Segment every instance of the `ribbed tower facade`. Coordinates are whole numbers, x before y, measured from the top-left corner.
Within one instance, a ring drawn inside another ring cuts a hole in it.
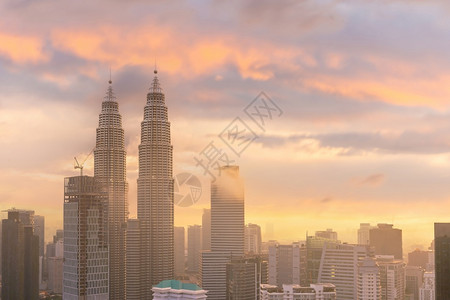
[[[127,199],[128,185],[126,181],[126,152],[124,142],[124,131],[122,127],[122,118],[119,112],[119,106],[114,95],[110,80],[109,85],[106,95],[102,104],[102,110],[99,116],[99,125],[96,131],[96,146],[94,152],[94,175],[98,181],[104,186],[107,192],[106,214],[107,230],[107,238],[109,246],[109,291],[110,299],[114,299],[121,300],[125,299],[125,278],[126,274],[125,265],[125,226],[128,216],[128,203]]]
[[[168,110],[165,104],[165,97],[160,86],[156,69],[155,76],[147,96],[147,100],[144,110],[144,119],[141,124],[141,143],[139,147],[139,176],[137,182],[138,197],[137,206],[138,217],[141,226],[143,256],[141,260],[142,266],[141,285],[145,286],[145,294],[142,299],[151,299],[152,286],[164,280],[174,279],[174,225],[172,157],[173,148],[171,144],[170,129],[170,124],[168,120]]]

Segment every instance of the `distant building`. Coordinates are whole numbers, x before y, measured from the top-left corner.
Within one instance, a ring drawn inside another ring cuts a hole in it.
[[[261,227],[258,225],[249,223],[245,228],[245,253],[250,254],[261,254],[261,243],[262,245]]]
[[[353,300],[357,298],[358,274],[358,265],[359,261],[371,255],[370,247],[366,245],[357,245],[326,243],[325,242],[322,254],[320,267],[319,271],[318,282],[325,283],[330,283],[335,285],[337,298],[340,300]]]
[[[323,247],[325,243],[329,244],[340,244],[340,241],[313,236],[307,236],[306,243],[306,282],[302,282],[301,284],[305,285],[313,283],[317,283],[317,279],[318,279],[321,260]]]
[[[39,238],[39,256],[43,257],[44,256],[45,244],[44,246],[45,236],[45,217],[43,216],[38,215],[34,215],[34,234],[38,236]]]
[[[379,267],[374,258],[370,257],[363,258],[358,264],[357,292],[357,300],[382,300],[381,291],[380,272]]]
[[[227,300],[244,300],[251,299],[260,300],[260,286],[267,283],[267,261],[265,261],[260,257],[257,256],[253,257],[232,259],[231,262],[226,265],[227,279]]]
[[[65,178],[64,207],[64,256],[63,279],[63,300],[70,300],[86,299],[105,300],[109,299],[109,266],[108,247],[106,234],[105,209],[104,205],[106,199],[102,186],[94,177],[86,176],[77,176]]]
[[[187,268],[187,272],[192,273],[198,273],[200,268],[200,256],[202,248],[202,240],[201,242],[202,234],[202,229],[200,225],[192,225],[188,227],[188,235]]]
[[[430,250],[425,251],[417,249],[407,254],[409,255],[408,256],[408,266],[416,266],[420,267],[425,270],[427,267],[428,262],[429,264],[429,254]]]
[[[369,234],[370,230],[376,228],[376,226],[371,226],[370,223],[360,223],[360,227],[358,230],[357,234],[358,234],[357,238],[359,246],[360,245],[369,245],[370,243]]]
[[[326,238],[327,239],[336,240],[338,239],[337,232],[336,232],[331,229],[327,229],[326,231],[316,231],[315,234],[316,237]]]
[[[47,290],[57,294],[62,294],[63,274],[63,257],[51,257],[47,259],[48,273]]]
[[[434,235],[435,257],[435,295],[437,300],[446,300],[450,299],[450,286],[449,282],[450,274],[450,223],[434,223]]]
[[[185,271],[185,228],[183,227],[174,227],[174,248],[175,246],[174,253],[174,261],[175,265],[174,268],[175,276],[180,276],[184,275]]]
[[[336,293],[335,286],[331,284],[312,284],[308,287],[303,287],[299,285],[283,285],[282,288],[275,285],[263,284],[265,285],[261,285],[261,300],[291,300],[295,299],[308,300],[336,300]]]
[[[197,299],[202,300],[207,298],[206,294],[207,292],[196,285],[191,283],[183,283],[179,281],[175,280],[165,280],[156,285],[152,287],[153,295],[153,300],[192,300]]]
[[[269,248],[268,264],[269,276],[268,283],[272,285],[276,285],[280,287],[284,284],[304,284],[306,281],[306,247],[304,242],[298,242],[288,245],[281,245],[277,243],[270,243]]]
[[[418,266],[406,266],[405,271],[405,279],[406,277],[405,286],[405,296],[407,296],[412,300],[419,300],[419,289],[422,287],[423,283],[424,270],[422,267]]]
[[[404,299],[405,295],[405,265],[402,260],[395,259],[393,255],[377,255],[376,260],[379,266],[380,272],[380,279],[382,296],[381,300],[389,300]]]
[[[8,218],[2,221],[2,288],[1,299],[6,300],[34,300],[39,298],[39,237],[33,233],[33,211],[27,211],[12,209],[8,211]]]
[[[220,168],[220,175],[215,181],[211,183],[211,251],[202,251],[201,287],[208,291],[208,299],[213,300],[222,300],[226,298],[226,264],[230,261],[231,257],[242,257],[244,254],[244,231],[245,227],[244,212],[244,185],[242,180],[239,175],[239,166],[225,166]]]
[[[211,209],[203,209],[202,222],[202,250],[211,250]]]
[[[422,287],[419,290],[419,300],[435,300],[435,276],[434,272],[427,272],[425,273],[424,274],[424,278]]]
[[[393,255],[395,259],[403,259],[402,244],[402,230],[394,228],[392,224],[378,224],[376,229],[370,229],[369,234],[370,246],[374,247],[375,255]]]

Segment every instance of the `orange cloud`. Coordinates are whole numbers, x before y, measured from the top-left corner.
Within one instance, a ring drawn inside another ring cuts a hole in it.
[[[43,48],[43,42],[39,37],[22,36],[3,33],[0,32],[0,54],[7,57],[16,63],[22,64],[29,62],[34,63],[42,61],[46,61],[48,59],[48,55],[44,53]]]

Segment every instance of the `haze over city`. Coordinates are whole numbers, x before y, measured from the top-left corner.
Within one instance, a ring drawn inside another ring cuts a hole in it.
[[[209,179],[195,164],[194,158],[212,141],[227,149],[218,136],[235,118],[245,116],[243,109],[263,90],[284,112],[266,124],[265,131],[254,129],[259,136],[239,157],[228,150],[230,156],[240,167],[240,173],[245,182],[245,222],[262,225],[263,240],[295,241],[305,238],[306,233],[331,228],[339,233],[339,240],[355,243],[359,222],[390,223],[403,230],[404,253],[418,247],[426,250],[433,238],[433,222],[448,221],[447,208],[450,204],[450,132],[449,45],[448,40],[450,6],[444,1],[257,1],[212,1],[202,5],[188,0],[167,5],[164,1],[98,1],[92,3],[44,1],[2,1],[0,9],[0,152],[2,171],[0,175],[0,209],[29,208],[46,217],[47,241],[63,221],[63,177],[78,175],[73,157],[83,161],[95,146],[95,130],[110,76],[123,118],[127,156],[128,197],[130,216],[136,216],[136,181],[138,173],[138,149],[143,111],[156,63],[171,122],[174,173],[191,172],[199,176],[204,190],[201,199],[190,207],[175,207],[175,226],[199,225],[203,209],[209,207]],[[83,174],[93,175],[93,156],[86,161]]]

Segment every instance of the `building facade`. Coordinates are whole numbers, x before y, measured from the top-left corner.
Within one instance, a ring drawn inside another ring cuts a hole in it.
[[[142,267],[141,259],[143,255],[141,245],[142,236],[141,235],[140,220],[136,219],[128,219],[126,227],[126,269],[127,273],[126,278],[126,300],[135,300],[144,299],[145,292],[144,288],[146,287],[141,284],[141,275],[144,271]]]
[[[409,297],[409,299],[414,300],[419,300],[419,289],[422,287],[423,283],[424,270],[422,267],[418,266],[406,266],[405,271],[405,296]]]
[[[206,251],[211,250],[211,210],[209,209],[203,209],[202,220],[202,250]]]
[[[422,286],[419,290],[419,300],[435,300],[435,276],[434,272],[427,272],[425,273],[424,274],[424,281]]]
[[[126,181],[126,155],[124,139],[124,131],[122,127],[122,117],[119,112],[119,105],[114,95],[110,80],[107,92],[102,103],[102,108],[99,118],[98,128],[96,130],[96,144],[94,152],[94,176],[103,186],[107,194],[107,204],[105,208],[106,237],[109,248],[109,292],[111,300],[121,300],[125,299],[125,277],[126,273],[125,268],[125,226],[128,216],[128,203],[127,199],[128,185]]]
[[[381,300],[381,291],[380,272],[379,267],[374,258],[370,257],[367,257],[358,262],[358,268],[357,291],[357,300]]]
[[[358,270],[358,265],[361,259],[371,256],[370,247],[365,245],[357,245],[341,244],[325,243],[322,254],[320,267],[319,271],[318,282],[323,283],[330,283],[335,285],[336,289],[337,298],[341,300],[352,300],[357,299],[358,285],[358,279],[359,275]]]
[[[91,300],[109,300],[109,252],[108,248],[104,206],[107,200],[107,194],[102,185],[93,177],[87,176],[65,177],[64,206],[64,253],[63,276],[63,300],[77,300],[82,299]]]
[[[450,223],[434,223],[434,236],[435,258],[435,295],[437,300],[446,300],[450,299],[450,286],[449,282],[450,274]]]
[[[137,180],[137,212],[141,230],[143,255],[141,261],[142,266],[141,283],[145,292],[142,299],[151,299],[152,286],[164,280],[174,279],[174,211],[172,157],[173,148],[171,144],[170,125],[168,118],[168,111],[165,101],[165,96],[162,90],[155,70],[155,75],[147,96],[147,100],[144,110],[144,118],[141,124],[141,142],[139,146],[139,176]]]
[[[262,243],[261,228],[259,225],[250,223],[246,225],[245,230],[245,253],[248,254],[261,254],[261,247]]]
[[[265,261],[259,256],[255,256],[253,257],[234,258],[226,265],[227,287],[227,300],[244,300],[251,299],[260,300],[260,288],[261,284],[267,284],[268,275],[267,268],[267,261]]]
[[[330,284],[312,284],[308,287],[297,285],[284,285],[281,287],[274,285],[263,284],[265,285],[261,285],[261,300],[334,300],[338,299],[336,296],[336,291],[334,285]]]
[[[376,260],[380,270],[380,280],[381,286],[382,300],[399,300],[404,299],[405,295],[405,265],[402,260],[397,260],[391,255],[377,255]]]
[[[226,265],[232,257],[242,257],[244,254],[244,232],[245,228],[244,211],[244,185],[242,180],[239,175],[239,166],[225,166],[220,168],[220,175],[215,181],[211,183],[211,251],[202,251],[201,287],[208,291],[208,298],[212,300],[222,300],[226,298]]]
[[[361,245],[369,245],[370,243],[369,234],[370,230],[376,228],[376,226],[371,226],[370,223],[360,223],[360,227],[357,232],[357,236],[358,244]]]
[[[195,274],[199,273],[200,267],[200,257],[202,249],[202,227],[199,225],[189,225],[188,228],[188,236],[187,259],[187,272]]]
[[[175,276],[183,276],[185,272],[185,228],[183,227],[174,227],[174,270]],[[198,255],[200,254],[199,252]]]
[[[289,245],[281,245],[277,243],[272,243],[269,245],[268,268],[269,276],[268,283],[272,285],[276,285],[280,287],[284,284],[299,284],[303,285],[306,281],[306,247],[304,242],[296,242]]]
[[[375,255],[393,255],[395,259],[403,259],[402,236],[402,230],[394,228],[392,224],[378,224],[376,228],[370,229],[369,234],[369,241],[370,246],[374,247]]]
[[[1,299],[10,300],[34,300],[39,298],[39,237],[34,235],[33,226],[33,218],[34,212],[30,211],[12,209],[7,211],[8,215],[7,219],[2,220],[2,284]]]
[[[153,300],[203,300],[207,298],[206,294],[207,292],[196,285],[191,283],[183,283],[179,281],[175,280],[165,280],[156,285],[152,288],[153,294]]]

